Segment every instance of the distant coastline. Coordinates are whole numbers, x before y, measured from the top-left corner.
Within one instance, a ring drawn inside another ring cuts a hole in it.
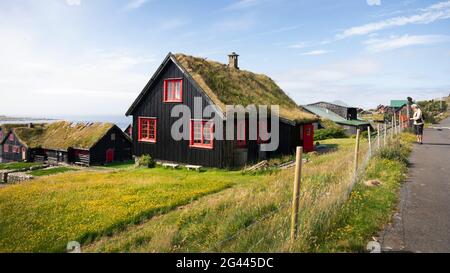
[[[0,123],[9,122],[17,122],[34,121],[53,121],[56,119],[43,118],[39,118],[21,117],[15,117],[0,115]]]
[[[49,123],[57,121],[64,120],[72,122],[108,122],[113,123],[123,130],[132,122],[132,119],[128,117],[117,115],[118,116],[113,115],[97,116],[62,116],[47,118],[18,117],[14,117],[10,116],[0,115],[0,124],[8,124],[15,123],[19,124],[34,123]]]

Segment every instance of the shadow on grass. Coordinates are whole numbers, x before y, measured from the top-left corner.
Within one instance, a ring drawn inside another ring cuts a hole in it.
[[[338,145],[336,144],[321,144],[316,146],[316,152],[320,154],[328,153],[337,151],[338,149]]]

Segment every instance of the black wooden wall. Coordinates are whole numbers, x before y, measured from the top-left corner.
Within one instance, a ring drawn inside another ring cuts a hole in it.
[[[23,147],[27,148],[18,140],[14,133],[11,133],[14,135],[14,139],[12,142],[9,138],[9,134],[7,134],[4,144],[9,145],[9,152],[5,153],[4,151],[3,153],[3,144],[1,148],[2,150],[2,161],[3,163],[12,162],[16,162],[23,161],[22,150]],[[12,151],[12,147],[14,146],[18,146],[19,148],[19,153],[13,153]],[[27,159],[28,159],[28,154],[26,155]]]
[[[106,154],[107,150],[111,148],[114,149],[114,161],[120,162],[121,161],[127,161],[132,159],[132,142],[126,137],[121,129],[116,126],[114,126],[99,142],[90,149],[90,164],[97,165],[106,163]],[[115,140],[112,139],[112,134],[115,134]]]
[[[183,79],[182,103],[194,111],[194,97],[201,97],[203,109],[210,103],[204,93],[195,86],[170,59],[168,64],[164,67],[158,77],[156,77],[147,94],[136,107],[133,112],[133,151],[134,155],[139,156],[147,154],[158,160],[169,161],[190,164],[201,165],[207,167],[217,167],[221,168],[234,166],[234,153],[237,148],[236,141],[218,140],[214,140],[214,144],[213,149],[206,149],[189,147],[189,140],[174,141],[171,135],[171,128],[178,117],[171,118],[171,109],[181,103],[163,103],[164,79],[179,78]],[[286,122],[280,121],[280,138],[279,149],[273,152],[268,152],[267,157],[276,156],[282,154],[292,154],[295,150],[296,146],[302,145],[301,132],[301,125],[293,125]],[[156,143],[139,142],[138,137],[138,117],[157,118],[157,139]],[[248,157],[248,162],[257,161],[259,158],[259,144],[255,141],[247,141]],[[226,127],[224,123],[224,132]]]
[[[3,140],[3,135],[4,133],[2,127],[0,127],[0,163],[2,163],[2,158],[3,146],[1,144]]]
[[[171,118],[171,112],[172,108],[180,103],[163,103],[163,85],[164,79],[175,78],[183,78],[182,94],[183,104],[188,106],[190,109],[194,109],[194,97],[202,97],[203,110],[209,103],[204,94],[200,91],[186,78],[181,70],[171,61],[168,63],[155,80],[153,86],[149,86],[150,91],[135,109],[133,113],[133,140],[134,154],[137,156],[148,154],[155,159],[169,161],[191,164],[200,165],[207,167],[225,167],[232,162],[232,157],[227,157],[224,161],[224,151],[229,151],[232,149],[226,149],[226,141],[222,141],[214,140],[213,149],[209,149],[193,148],[189,147],[189,140],[174,141],[171,135],[171,130],[172,124],[179,118]],[[156,143],[146,143],[138,141],[138,117],[152,117],[157,118],[157,139]]]

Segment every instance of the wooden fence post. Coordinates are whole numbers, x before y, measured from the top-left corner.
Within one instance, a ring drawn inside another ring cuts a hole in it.
[[[390,134],[392,140],[394,137],[394,116],[392,117],[391,126],[391,133]]]
[[[387,124],[385,121],[384,126],[384,142],[383,146],[386,146],[387,136]]]
[[[372,153],[372,148],[371,133],[371,128],[370,126],[367,128],[368,132],[368,136],[369,152],[369,157],[371,157]]]
[[[397,118],[397,115],[396,118],[396,134],[399,134],[400,130],[399,132],[399,125],[400,113]]]
[[[294,185],[292,205],[291,220],[291,235],[290,233],[291,245],[292,245],[297,237],[298,225],[298,212],[299,208],[300,188],[301,183],[302,163],[303,147],[297,147],[296,154],[296,161],[295,170]]]
[[[397,132],[396,118],[397,120],[396,114],[394,111],[393,120],[393,132],[395,136]]]
[[[380,124],[377,124],[377,149],[380,149],[381,143]]]
[[[360,129],[357,130],[356,139],[355,151],[354,160],[354,170],[355,180],[357,177],[358,167],[359,155],[360,137]]]

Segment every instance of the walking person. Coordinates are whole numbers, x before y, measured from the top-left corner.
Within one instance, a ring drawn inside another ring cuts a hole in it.
[[[422,144],[423,144],[423,136],[424,122],[422,110],[419,108],[417,104],[415,104],[411,105],[411,107],[414,112],[414,114],[412,118],[410,119],[414,121],[414,125],[417,141],[417,143]]]

